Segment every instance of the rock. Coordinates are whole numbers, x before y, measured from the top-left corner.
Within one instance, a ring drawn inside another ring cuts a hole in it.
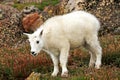
[[[119,28],[115,29],[114,34],[120,35],[120,27],[117,27]]]
[[[43,1],[41,0],[17,0],[18,3],[31,3],[32,2],[37,3],[41,3]]]
[[[32,13],[25,16],[22,21],[23,27],[25,30],[25,32],[34,32],[41,24],[42,26],[43,21],[40,17],[40,15],[36,12],[37,13]]]
[[[2,13],[2,10],[0,8],[0,13]]]
[[[4,17],[4,15],[3,17],[4,13],[0,8],[0,19],[1,21]]]
[[[96,16],[100,20],[101,24],[100,35],[104,35],[109,33],[118,34],[120,32],[118,27],[120,26],[120,9],[119,11],[120,2],[117,0],[113,0],[109,1],[105,0],[100,1],[94,0],[95,1],[89,0],[60,0],[62,1],[58,4],[54,6],[49,6],[45,7],[44,11],[42,12],[37,8],[34,6],[27,7],[22,10],[21,12],[14,8],[8,5],[4,5],[0,4],[0,47],[8,45],[10,46],[14,46],[15,45],[19,42],[21,44],[23,40],[23,36],[22,35],[23,31],[30,32],[35,30],[45,21],[49,18],[55,15],[59,15],[70,12],[76,10],[84,10],[91,13]],[[33,15],[34,13],[38,13],[37,14],[34,18]],[[25,26],[24,28],[22,25],[22,23]],[[39,15],[39,19],[38,17]],[[9,1],[11,0],[8,0]]]
[[[100,1],[94,0],[62,0],[61,2],[64,7],[64,13],[66,13],[77,10],[83,10],[91,13],[96,16],[99,20],[101,24],[101,28],[99,33],[100,35],[104,35],[109,33],[113,34],[116,27],[117,28],[119,25],[120,27],[120,18],[118,17],[120,17],[119,13],[120,15],[119,5],[120,7],[120,2],[117,1],[119,0],[109,0],[111,1],[105,0],[100,0],[102,1],[98,0]]]
[[[33,72],[29,75],[29,77],[24,80],[40,80],[41,73],[37,73]]]
[[[60,2],[59,4],[58,4],[54,6],[50,5],[45,7],[43,11],[43,12],[47,12],[48,14],[52,16],[56,15],[60,15],[64,14],[64,8],[61,4]]]
[[[17,3],[21,3],[21,0],[16,0]]]
[[[0,12],[0,20],[2,20],[3,16]]]
[[[2,22],[0,22],[0,28],[2,26]]]
[[[43,21],[44,19],[44,21],[48,19],[50,16],[48,16],[47,10],[46,12],[42,12],[40,15],[36,14],[33,13],[38,12],[39,12],[39,10],[33,6],[27,7],[23,10],[21,14],[20,13],[18,10],[8,5],[4,5],[0,4],[0,12],[3,12],[1,13],[0,14],[0,47],[7,46],[5,45],[13,46],[17,44],[19,42],[20,44],[23,40],[22,39],[22,35],[24,28],[26,32],[33,31],[37,29],[35,28],[39,27],[37,26],[43,23],[42,19]],[[22,29],[22,23],[24,27]],[[22,17],[24,17],[23,20],[22,19],[21,21]],[[5,16],[4,17],[4,18],[1,17]]]
[[[29,6],[28,8],[28,6],[24,8],[22,12],[24,13],[22,14],[29,14],[33,12],[40,12],[40,10],[33,5],[34,6]]]
[[[40,28],[40,25],[43,25],[41,24],[49,18],[55,15],[60,15],[64,13],[64,10],[62,6],[61,7],[61,3],[54,6],[50,6],[52,5],[49,6],[46,6],[42,12],[37,9],[37,8],[33,6],[27,7],[24,9],[23,9],[22,13],[23,17],[22,21],[23,27],[25,31],[26,32],[30,32],[30,33],[35,31],[39,26]]]
[[[10,6],[14,5],[14,2],[12,1],[8,2],[5,3],[5,4]]]
[[[19,14],[20,12],[16,9],[8,5],[4,5],[0,4],[0,8],[2,11],[4,17],[1,21],[0,19],[0,47],[7,46],[12,46],[16,45],[18,41],[22,41],[21,35],[22,35],[23,30],[21,26],[22,26],[21,22],[20,18],[21,20],[21,16]]]

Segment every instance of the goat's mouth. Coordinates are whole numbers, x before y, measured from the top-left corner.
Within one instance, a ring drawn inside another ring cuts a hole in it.
[[[37,54],[33,54],[33,56],[37,56]]]
[[[33,52],[30,53],[34,56],[37,56],[37,53]]]

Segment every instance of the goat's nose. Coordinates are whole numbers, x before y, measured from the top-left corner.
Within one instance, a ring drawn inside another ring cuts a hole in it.
[[[30,53],[34,55],[35,53],[36,52],[32,52]]]
[[[31,52],[32,55],[35,56],[36,56],[36,53],[35,52]]]

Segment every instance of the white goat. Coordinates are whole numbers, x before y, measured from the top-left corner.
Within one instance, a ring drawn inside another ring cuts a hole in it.
[[[67,77],[68,75],[67,62],[68,60],[69,50],[75,48],[82,46],[85,46],[90,52],[91,57],[90,59],[89,66],[92,67],[95,65],[95,68],[99,69],[101,64],[102,53],[102,49],[99,43],[97,35],[98,35],[98,31],[100,27],[100,24],[96,17],[91,14],[88,13],[83,11],[74,11],[76,12],[71,12],[71,13],[59,16],[56,16],[49,19],[36,31],[32,34],[24,34],[28,36],[31,48],[31,54],[35,56],[36,55],[42,50],[46,51],[51,56],[54,66],[54,70],[52,74],[52,76],[57,76],[57,75],[59,71],[58,61],[60,60],[60,63],[62,68],[62,72],[61,76],[63,77]]]

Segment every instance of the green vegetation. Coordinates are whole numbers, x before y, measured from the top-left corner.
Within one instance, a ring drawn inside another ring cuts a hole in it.
[[[33,5],[38,8],[38,9],[43,10],[45,6],[51,5],[55,5],[60,2],[58,1],[60,0],[46,0],[42,1],[42,3],[33,3],[35,2],[30,3],[26,3],[22,4],[14,2],[16,3],[13,5],[13,7],[19,9],[17,10],[21,10],[27,6],[29,6]]]
[[[61,70],[57,77],[54,78],[50,76],[53,70],[53,64],[49,56],[43,52],[37,56],[35,57],[31,56],[29,51],[30,49],[31,48],[27,45],[23,47],[17,48],[10,48],[8,47],[0,48],[0,80],[23,80],[29,76],[33,71],[36,72],[41,73],[40,80],[120,80],[120,43],[120,37],[118,36],[107,35],[107,36],[100,37],[100,41],[103,48],[103,61],[102,59],[103,64],[100,70],[96,70],[95,68],[88,68],[89,58],[89,54],[86,53],[88,52],[83,50],[85,49],[77,49],[73,51],[71,51],[70,56],[68,63],[69,74],[70,74],[68,78],[61,78],[60,76]]]

